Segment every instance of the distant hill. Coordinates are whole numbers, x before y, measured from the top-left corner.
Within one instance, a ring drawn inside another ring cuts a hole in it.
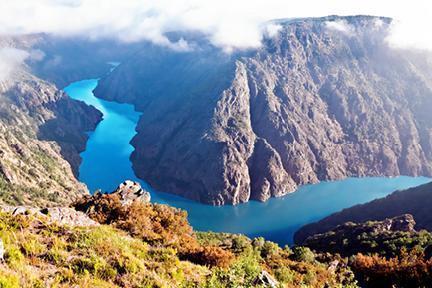
[[[432,203],[432,182],[420,186],[401,191],[397,191],[384,198],[378,199],[365,204],[359,205],[342,210],[341,212],[335,213],[315,223],[306,225],[296,232],[294,239],[295,243],[299,244],[303,243],[306,238],[313,235],[323,233],[332,230],[337,226],[349,222],[363,222],[371,220],[376,221],[380,221],[386,218],[390,218],[405,214],[411,214],[414,218],[416,222],[416,230],[424,229],[432,231],[432,215],[431,211]]]

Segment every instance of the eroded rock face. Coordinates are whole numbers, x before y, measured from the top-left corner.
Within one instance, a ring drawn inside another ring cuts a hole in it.
[[[432,114],[428,111],[432,105],[432,82],[429,65],[421,62],[422,57],[388,47],[386,40],[391,20],[386,18],[357,16],[280,21],[281,29],[275,37],[264,39],[263,48],[241,54],[224,55],[213,49],[208,49],[180,54],[159,49],[142,51],[121,65],[98,86],[96,95],[117,101],[134,103],[143,113],[137,128],[138,133],[132,143],[136,149],[132,156],[133,166],[138,176],[147,181],[158,190],[174,193],[209,204],[236,204],[253,199],[262,201],[294,191],[298,185],[353,176],[432,175]]]
[[[81,102],[70,99],[67,95],[56,89],[53,85],[38,78],[27,71],[25,67],[19,67],[7,79],[3,79],[0,84],[0,181],[7,183],[3,193],[0,202],[14,205],[19,204],[45,206],[71,203],[79,196],[88,192],[86,187],[77,180],[79,165],[81,161],[79,153],[83,151],[88,138],[87,131],[93,130],[101,118],[101,113],[93,107],[88,106]]]

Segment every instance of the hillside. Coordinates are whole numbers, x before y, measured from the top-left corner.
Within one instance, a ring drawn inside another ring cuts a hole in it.
[[[15,64],[9,76],[0,78],[0,202],[10,204],[52,205],[62,203],[69,203],[81,195],[88,192],[86,186],[77,180],[79,165],[81,161],[79,153],[83,151],[88,137],[87,132],[93,130],[102,117],[101,113],[92,107],[71,99],[63,92],[57,89],[54,85],[39,78],[34,75],[27,63]],[[22,42],[15,45],[25,46]]]
[[[252,239],[240,234],[197,232],[189,225],[185,211],[163,205],[149,203],[149,195],[136,183],[127,181],[111,194],[86,195],[79,199],[70,207],[39,208],[0,206],[0,287],[201,287],[205,288],[248,287],[272,288],[293,287],[367,287],[428,287],[431,280],[432,258],[432,233],[414,230],[415,223],[411,215],[364,223],[346,223],[329,232],[308,238],[304,246],[281,247],[260,237]]]
[[[346,222],[354,222],[377,221],[398,216],[404,214],[411,214],[416,221],[416,229],[420,230],[424,229],[432,231],[432,216],[430,212],[430,208],[432,204],[432,182],[424,185],[412,188],[402,191],[397,191],[384,198],[378,199],[365,204],[355,206],[329,216],[315,223],[310,224],[303,227],[297,231],[294,237],[295,243],[301,244],[308,237],[312,235],[329,231]]]
[[[354,176],[432,175],[431,115],[432,95],[430,68],[420,55],[391,48],[386,41],[391,20],[387,18],[360,16],[344,17],[331,16],[323,18],[313,18],[275,21],[281,27],[277,35],[266,35],[261,48],[227,54],[213,47],[195,35],[191,41],[195,40],[199,48],[191,51],[179,52],[150,45],[127,59],[111,74],[104,78],[94,93],[102,98],[135,104],[142,116],[132,143],[136,149],[132,156],[133,166],[137,175],[159,190],[173,193],[212,205],[236,204],[253,200],[265,201],[271,197],[279,197],[295,190],[299,185]]]
[[[338,257],[316,255],[306,248],[289,249],[280,247],[276,244],[259,238],[253,240],[241,235],[210,233],[201,233],[194,231],[187,221],[185,212],[163,205],[151,204],[138,200],[126,205],[121,201],[118,192],[110,195],[99,195],[84,197],[74,206],[88,215],[66,207],[39,210],[32,208],[21,212],[0,212],[0,236],[4,254],[4,261],[0,266],[0,287],[20,287],[203,287],[214,288],[221,287],[325,287],[356,287],[353,275]]]
[[[412,215],[407,214],[396,217],[385,219],[381,221],[369,221],[362,223],[348,222],[338,226],[330,231],[308,237],[302,244],[318,253],[335,253],[349,258],[348,264],[354,273],[361,287],[429,287],[432,280],[431,276],[432,266],[432,234],[426,230],[416,231],[414,227],[416,223]]]

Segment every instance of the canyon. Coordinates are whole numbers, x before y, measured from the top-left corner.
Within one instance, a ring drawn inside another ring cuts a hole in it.
[[[363,16],[340,17],[331,16],[322,18],[280,20],[273,22],[280,28],[277,34],[264,36],[262,48],[226,53],[202,41],[197,49],[179,52],[149,45],[121,63],[117,69],[102,79],[94,94],[104,99],[133,104],[142,113],[132,145],[136,148],[131,157],[136,175],[158,190],[172,193],[211,205],[237,204],[253,200],[263,201],[295,191],[301,185],[351,177],[412,175],[432,176],[432,116],[429,112],[432,102],[430,66],[422,55],[390,47],[386,40],[391,22],[389,18]]]

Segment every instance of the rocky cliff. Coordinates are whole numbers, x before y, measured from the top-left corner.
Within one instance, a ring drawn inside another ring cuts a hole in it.
[[[156,48],[147,48],[121,64],[115,71],[104,79],[96,90],[98,96],[117,101],[134,103],[143,114],[137,128],[138,133],[132,143],[136,149],[132,156],[133,166],[138,176],[144,179],[157,189],[177,194],[206,203],[216,205],[241,203],[252,199],[262,201],[294,191],[298,185],[355,176],[432,175],[432,114],[428,112],[432,104],[432,84],[429,65],[412,53],[391,48],[386,40],[391,23],[391,19],[365,16],[342,17],[333,16],[325,18],[278,21],[272,24],[281,26],[277,35],[264,37],[262,48],[227,55],[205,44],[189,52],[177,52]]]
[[[101,113],[92,107],[71,99],[64,93],[56,89],[55,86],[33,75],[29,66],[23,63],[15,65],[8,76],[1,79],[0,86],[0,201],[9,204],[51,205],[61,203],[69,203],[78,196],[88,192],[86,187],[77,180],[78,168],[81,160],[79,153],[83,151],[88,137],[86,132],[93,130],[101,118]]]

